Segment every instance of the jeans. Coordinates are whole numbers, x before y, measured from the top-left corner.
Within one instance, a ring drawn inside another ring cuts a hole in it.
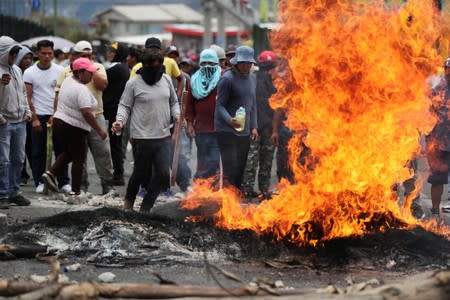
[[[152,208],[160,192],[167,190],[170,184],[170,153],[171,141],[170,137],[159,139],[134,139],[133,144],[135,159],[133,171],[128,183],[126,191],[126,199],[134,202],[136,196],[142,183],[146,180],[149,181],[143,185],[147,188],[147,193],[143,200],[141,209],[145,209],[147,210]],[[148,172],[152,172],[152,177],[148,177]]]
[[[250,136],[238,136],[232,133],[224,132],[216,132],[217,140],[220,150],[222,160],[223,170],[224,182],[232,185],[239,190],[241,190],[243,181],[243,177],[250,145]]]
[[[21,173],[25,154],[26,128],[26,124],[22,122],[20,123],[9,123],[5,126],[0,126],[0,200],[4,200],[9,197],[13,197],[19,195]]]
[[[38,118],[41,124],[41,130],[40,132],[32,128],[32,134],[31,138],[32,144],[32,161],[31,165],[34,182],[37,187],[41,182],[42,184],[41,177],[46,170],[47,137],[47,123],[51,115],[37,115]],[[65,185],[70,183],[70,180],[68,176],[68,165],[60,170],[60,172],[56,175],[58,182],[58,187],[60,188]],[[53,149],[56,158],[61,152],[61,147],[54,137],[52,138],[53,145]]]
[[[195,141],[197,149],[197,169],[194,178],[208,178],[216,175],[219,173],[220,157],[220,152],[216,137],[214,133],[197,133],[195,137]]]
[[[95,130],[91,130],[87,137],[87,143],[88,147],[91,152],[94,162],[97,174],[100,177],[102,186],[108,186],[112,185],[112,177],[113,179],[112,171],[111,154],[109,142],[109,138],[108,137],[103,141]],[[103,114],[99,114],[101,115],[96,115],[96,120],[100,127],[106,131],[110,131],[110,128],[106,128],[106,122]],[[88,176],[85,162],[83,169],[82,182],[82,186],[87,188],[88,184]]]

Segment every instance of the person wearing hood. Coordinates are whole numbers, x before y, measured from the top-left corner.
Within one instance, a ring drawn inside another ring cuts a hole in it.
[[[236,49],[236,54],[230,61],[233,66],[230,70],[226,71],[219,81],[217,92],[217,97],[214,120],[216,135],[221,155],[223,168],[224,182],[240,190],[242,186],[243,176],[250,144],[250,140],[258,140],[257,121],[256,92],[256,81],[255,74],[250,72],[252,65],[256,63],[254,59],[254,52],[253,48],[246,46],[241,46]],[[240,111],[244,111],[243,121],[238,115]]]
[[[14,64],[21,47],[18,43],[8,36],[0,36],[0,76],[1,80],[0,85],[0,208],[5,209],[9,208],[9,204],[13,203],[20,206],[25,206],[30,205],[30,201],[21,195],[20,190],[20,180],[23,163],[25,157],[26,123],[31,120],[31,112],[26,99],[26,89],[20,68]]]
[[[195,142],[197,147],[197,169],[194,178],[208,178],[218,174],[220,161],[220,153],[214,131],[214,114],[216,105],[217,87],[222,71],[219,65],[219,59],[216,53],[213,49],[204,49],[200,55],[200,68],[192,77],[190,86],[188,88],[188,93],[186,99],[186,117],[188,134],[191,138],[195,138]]]
[[[114,42],[109,48],[107,55],[111,63],[106,70],[108,85],[103,92],[103,100],[104,114],[105,118],[108,122],[108,128],[111,128],[116,116],[120,99],[130,75],[130,71],[127,64],[128,48],[121,43]],[[112,162],[114,171],[113,176],[113,185],[123,185],[125,184],[123,176],[124,172],[122,148],[122,136],[114,134],[108,130]]]
[[[142,59],[143,66],[136,77],[128,81],[121,97],[116,118],[111,129],[114,133],[121,130],[129,119],[130,125],[130,137],[133,141],[135,159],[133,171],[128,183],[124,204],[124,209],[133,209],[136,196],[142,182],[147,191],[140,208],[141,211],[148,212],[153,206],[160,192],[167,190],[170,184],[170,151],[171,147],[170,126],[171,117],[178,123],[180,116],[180,108],[175,90],[169,76],[164,74],[163,57],[159,52],[151,49],[146,49]],[[152,176],[148,183],[143,183],[150,171]]]
[[[25,148],[26,158],[24,158],[24,161],[21,176],[21,181],[20,185],[26,185],[30,177],[27,171],[26,164],[27,158],[31,165],[32,156],[31,141],[31,131],[32,127],[30,122],[26,122],[26,139]],[[33,54],[30,48],[24,45],[21,45],[22,48],[20,49],[15,61],[15,64],[21,69],[22,73],[31,66],[33,59]]]
[[[271,140],[273,128],[272,123],[274,112],[269,103],[269,99],[276,91],[272,78],[271,72],[276,66],[278,60],[276,54],[271,51],[267,50],[260,53],[258,57],[259,71],[256,72],[256,99],[259,139],[251,142],[244,175],[244,190],[247,197],[253,197],[257,196],[262,200],[267,200],[271,198],[271,194],[269,190],[273,157],[275,148]],[[260,191],[260,195],[254,191],[255,178],[258,177],[258,186]]]

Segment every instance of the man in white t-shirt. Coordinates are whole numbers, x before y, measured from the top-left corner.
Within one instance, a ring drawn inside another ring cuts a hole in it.
[[[53,42],[48,40],[42,40],[37,43],[37,54],[39,61],[24,72],[24,81],[26,86],[28,102],[32,113],[32,132],[31,136],[32,146],[32,158],[31,167],[37,193],[43,193],[44,187],[41,177],[45,171],[46,165],[47,141],[47,123],[51,122],[51,118],[54,112],[54,89],[58,78],[63,71],[63,67],[56,64],[52,63],[53,55]],[[68,176],[68,168],[66,167],[57,175],[58,185],[61,191],[66,192],[71,192],[70,180]],[[60,146],[53,138],[53,145],[55,157],[62,151]]]

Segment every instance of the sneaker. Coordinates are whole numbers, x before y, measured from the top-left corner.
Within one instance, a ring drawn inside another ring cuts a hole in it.
[[[450,213],[450,199],[446,204],[442,205],[442,209],[441,207],[442,212],[446,213]]]
[[[0,209],[9,209],[9,201],[6,201],[6,199],[2,200],[0,200]]]
[[[37,187],[36,188],[36,193],[42,194],[44,191],[44,185],[43,183],[39,183]]]
[[[70,184],[66,184],[60,188],[60,192],[65,193],[70,193],[72,190],[72,188]]]
[[[12,203],[17,205],[18,206],[28,206],[32,203],[31,202],[20,194],[14,197],[10,198],[9,199],[9,203]]]
[[[146,189],[141,187],[138,193],[138,196],[143,198],[145,197],[147,193]]]
[[[28,180],[28,178],[24,177],[22,178],[21,178],[20,182],[20,186],[25,186],[27,184]]]
[[[168,188],[164,193],[163,191],[163,195],[167,197],[172,197],[174,195],[170,188]]]
[[[47,171],[42,175],[42,179],[46,187],[50,190],[54,192],[58,192],[58,187],[55,180],[54,176],[48,171]]]

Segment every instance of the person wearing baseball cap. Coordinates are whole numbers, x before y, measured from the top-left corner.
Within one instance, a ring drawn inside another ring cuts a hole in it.
[[[276,67],[277,55],[271,51],[267,50],[260,53],[258,60],[259,69],[256,73],[256,105],[258,120],[258,125],[259,139],[251,142],[250,148],[244,173],[244,179],[243,188],[245,193],[248,198],[257,197],[261,200],[267,200],[271,198],[270,185],[271,171],[273,158],[275,147],[271,141],[272,137],[273,129],[272,123],[274,112],[269,104],[269,100],[276,91],[270,72]],[[258,178],[258,182],[259,194],[253,190],[256,178]]]
[[[92,56],[93,48],[90,42],[82,40],[74,45],[71,56],[72,62],[79,58],[88,58],[97,69],[92,75],[92,79],[85,85],[97,101],[95,116],[98,124],[106,131],[106,123],[104,115],[103,99],[103,92],[106,88],[108,84],[107,76],[105,67],[101,64],[93,61]],[[110,146],[108,139],[101,139],[99,135],[94,131],[90,131],[87,137],[89,149],[93,157],[96,170],[101,182],[103,195],[113,190],[113,178]],[[58,98],[59,90],[64,80],[73,75],[73,71],[70,66],[67,66],[58,79],[55,89],[56,96],[55,100],[57,104]],[[89,184],[88,179],[88,175],[85,168],[83,168],[82,190],[87,191]],[[123,177],[122,181],[116,182],[124,184]]]
[[[60,88],[58,106],[53,118],[52,124],[54,137],[60,144],[62,148],[62,152],[57,156],[55,161],[49,169],[42,176],[42,180],[48,189],[55,192],[59,191],[55,179],[55,174],[72,162],[71,172],[72,182],[72,191],[68,194],[75,197],[81,193],[81,181],[83,169],[87,154],[86,150],[87,146],[87,136],[93,127],[102,140],[106,140],[107,134],[105,131],[97,122],[95,115],[95,110],[97,105],[97,101],[86,86],[91,80],[98,68],[87,58],[78,58],[71,64],[72,76],[66,78]]]

